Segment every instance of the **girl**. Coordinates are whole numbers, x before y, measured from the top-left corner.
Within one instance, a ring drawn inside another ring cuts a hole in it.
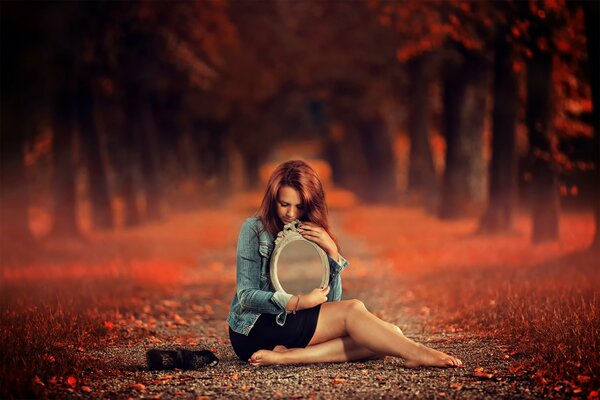
[[[270,178],[257,216],[247,219],[243,225],[238,239],[236,275],[236,293],[233,299],[228,317],[230,339],[235,352],[241,360],[250,362],[253,366],[327,362],[341,362],[380,357],[387,355],[404,358],[406,367],[430,366],[445,367],[463,366],[459,359],[417,343],[406,337],[398,327],[371,314],[360,300],[340,300],[342,295],[341,272],[349,263],[339,253],[339,244],[329,225],[323,187],[315,171],[305,161],[287,161],[278,166]],[[293,295],[274,291],[269,275],[269,263],[275,237],[284,224],[300,219],[303,237],[319,245],[328,255],[330,270],[329,286],[315,289],[305,295]]]

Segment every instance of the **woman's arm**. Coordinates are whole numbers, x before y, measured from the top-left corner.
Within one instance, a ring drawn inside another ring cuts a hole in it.
[[[315,243],[324,250],[328,257],[330,272],[330,278],[329,285],[331,289],[327,296],[327,301],[337,301],[341,299],[342,295],[342,287],[340,275],[344,268],[346,268],[349,264],[347,260],[339,254],[337,246],[325,229],[311,222],[302,222],[299,226],[301,229],[301,235],[305,238]]]
[[[319,288],[313,289],[310,293],[303,295],[293,295],[286,306],[286,310],[294,312],[300,310],[312,308],[327,301],[327,296],[330,291],[330,287],[328,286],[324,288]]]
[[[239,303],[245,309],[260,313],[279,314],[286,313],[286,306],[292,296],[281,292],[277,293],[260,289],[261,279],[260,273],[261,267],[261,259],[258,251],[259,247],[259,242],[253,221],[250,219],[243,224],[238,240],[236,262],[236,290]]]

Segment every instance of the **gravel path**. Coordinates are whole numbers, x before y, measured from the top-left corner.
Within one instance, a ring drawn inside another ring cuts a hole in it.
[[[401,360],[389,357],[382,360],[350,363],[296,366],[279,366],[256,368],[237,359],[229,344],[225,320],[235,286],[232,256],[212,255],[212,270],[191,270],[185,284],[154,290],[140,289],[139,297],[144,310],[121,310],[122,318],[110,332],[109,346],[100,351],[83,351],[82,356],[89,360],[90,368],[82,379],[85,391],[69,389],[64,393],[55,393],[59,397],[126,398],[130,397],[151,398],[215,399],[222,398],[306,398],[333,399],[400,398],[537,398],[541,396],[529,379],[508,372],[508,366],[516,361],[507,348],[490,337],[476,337],[466,332],[425,332],[430,310],[418,307],[418,301],[412,298],[400,278],[390,272],[391,266],[373,256],[363,243],[340,232],[345,254],[353,264],[344,273],[344,298],[359,298],[377,315],[398,325],[410,337],[462,358],[466,368],[454,369],[404,369]],[[217,366],[197,371],[172,371],[150,372],[145,369],[145,350],[152,348],[173,348],[178,346],[194,349],[212,349],[221,361]]]

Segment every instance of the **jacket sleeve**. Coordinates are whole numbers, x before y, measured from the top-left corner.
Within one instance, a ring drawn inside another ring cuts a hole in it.
[[[327,301],[337,301],[341,300],[342,294],[341,272],[350,264],[343,256],[339,255],[339,259],[337,261],[328,256],[328,258],[330,269],[330,291],[327,297]]]
[[[258,250],[259,246],[258,235],[251,220],[247,220],[242,227],[238,240],[236,262],[236,289],[238,300],[242,308],[259,313],[277,314],[276,320],[279,325],[284,325],[287,313],[285,308],[289,300],[292,296],[285,293],[260,290],[261,284],[261,258]]]

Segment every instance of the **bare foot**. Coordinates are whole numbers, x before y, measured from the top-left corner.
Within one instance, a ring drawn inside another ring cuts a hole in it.
[[[436,367],[462,367],[463,365],[462,360],[431,348],[419,343],[416,343],[418,350],[412,359],[407,359],[404,365],[410,368],[433,366]]]
[[[252,355],[248,361],[250,364],[257,367],[262,366],[284,364],[284,356],[283,356],[286,351],[276,351],[262,350],[258,350]]]

